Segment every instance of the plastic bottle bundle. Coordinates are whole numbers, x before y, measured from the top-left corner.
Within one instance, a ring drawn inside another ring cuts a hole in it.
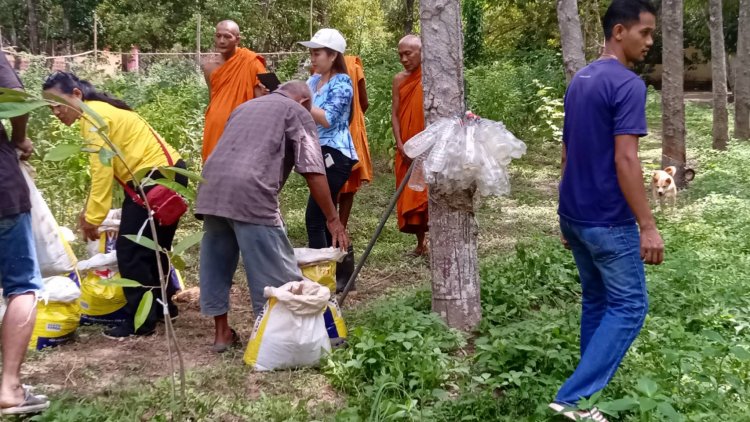
[[[437,121],[408,141],[404,146],[406,154],[416,161],[408,187],[419,191],[424,190],[426,184],[438,184],[444,191],[451,192],[475,187],[481,196],[509,194],[510,186],[507,168],[512,159],[520,158],[526,151],[526,145],[505,128],[502,123],[480,118],[468,112],[464,118],[444,118]]]

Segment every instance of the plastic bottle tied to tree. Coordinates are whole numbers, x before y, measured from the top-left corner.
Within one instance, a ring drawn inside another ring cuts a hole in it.
[[[505,128],[502,123],[480,118],[468,112],[466,116],[440,119],[415,136],[405,144],[405,153],[417,162],[409,182],[409,187],[415,190],[423,190],[426,184],[436,185],[447,193],[475,188],[480,196],[504,195],[510,192],[510,185],[507,167],[513,159],[519,159],[526,151],[526,145]]]

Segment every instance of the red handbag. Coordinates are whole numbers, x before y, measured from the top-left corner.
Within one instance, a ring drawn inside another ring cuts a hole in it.
[[[153,213],[154,218],[163,226],[170,226],[176,224],[179,220],[188,210],[188,203],[183,197],[173,190],[163,185],[156,185],[147,192],[146,198]],[[116,178],[126,192],[136,204],[146,208],[146,204],[140,195],[132,188],[118,178]],[[152,133],[160,145],[167,159],[169,166],[174,166],[174,163],[163,142],[155,132],[149,127]]]

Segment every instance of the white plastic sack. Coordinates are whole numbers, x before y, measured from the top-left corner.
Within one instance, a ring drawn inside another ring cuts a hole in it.
[[[321,358],[331,351],[331,346],[323,315],[330,296],[330,289],[312,281],[305,279],[301,281],[288,283],[278,288],[266,287],[265,296],[269,298],[262,313],[257,317],[254,329],[244,356],[244,361],[258,371],[264,371],[287,368],[293,368],[318,365]]]
[[[320,263],[335,261],[341,263],[348,253],[338,248],[331,247],[329,248],[318,249],[306,248],[295,248],[294,252],[298,267],[303,267]]]
[[[50,302],[69,303],[76,301],[81,296],[81,291],[74,281],[67,277],[59,276],[54,276],[43,279],[44,286],[43,287],[39,294],[39,299],[44,301],[46,303]]]
[[[69,273],[75,269],[77,260],[62,236],[62,232],[50,210],[34,183],[26,164],[22,162],[20,166],[30,192],[32,228],[39,266],[43,277],[49,277]]]

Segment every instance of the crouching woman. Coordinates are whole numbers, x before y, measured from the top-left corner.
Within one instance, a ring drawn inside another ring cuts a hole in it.
[[[148,214],[135,187],[132,175],[142,170],[170,166],[185,168],[185,164],[178,153],[153,130],[146,121],[130,108],[125,102],[98,91],[88,82],[66,72],[56,72],[49,76],[43,85],[43,92],[60,98],[67,103],[52,106],[53,113],[63,124],[70,126],[80,120],[81,135],[90,152],[91,187],[87,202],[78,222],[87,240],[98,240],[99,234],[98,229],[112,207],[112,197],[113,183],[122,184],[125,191],[119,233],[116,242],[117,261],[121,277],[138,281],[144,286],[159,287],[160,275],[155,252],[128,239],[124,236],[139,234],[153,240],[155,235],[147,221]],[[123,324],[106,330],[105,336],[117,339],[134,335],[149,335],[154,333],[156,324],[163,317],[162,306],[153,306],[143,325],[136,330],[134,324],[135,315],[146,288],[124,288],[127,303],[123,309],[127,318]],[[102,119],[106,125],[106,134],[122,156],[112,158],[111,165],[103,163],[98,151],[102,148],[110,149],[98,133],[95,117],[87,114],[81,102]],[[171,249],[178,222],[163,226],[155,217],[156,235],[160,246],[166,250]],[[169,311],[171,318],[177,317],[177,307],[170,301],[175,289],[168,283]],[[167,257],[161,254],[161,265],[164,272],[169,268]],[[187,178],[178,174],[174,179],[183,186],[187,186]],[[150,177],[155,180],[164,176],[154,169]],[[147,193],[159,185],[153,185],[145,188]]]

